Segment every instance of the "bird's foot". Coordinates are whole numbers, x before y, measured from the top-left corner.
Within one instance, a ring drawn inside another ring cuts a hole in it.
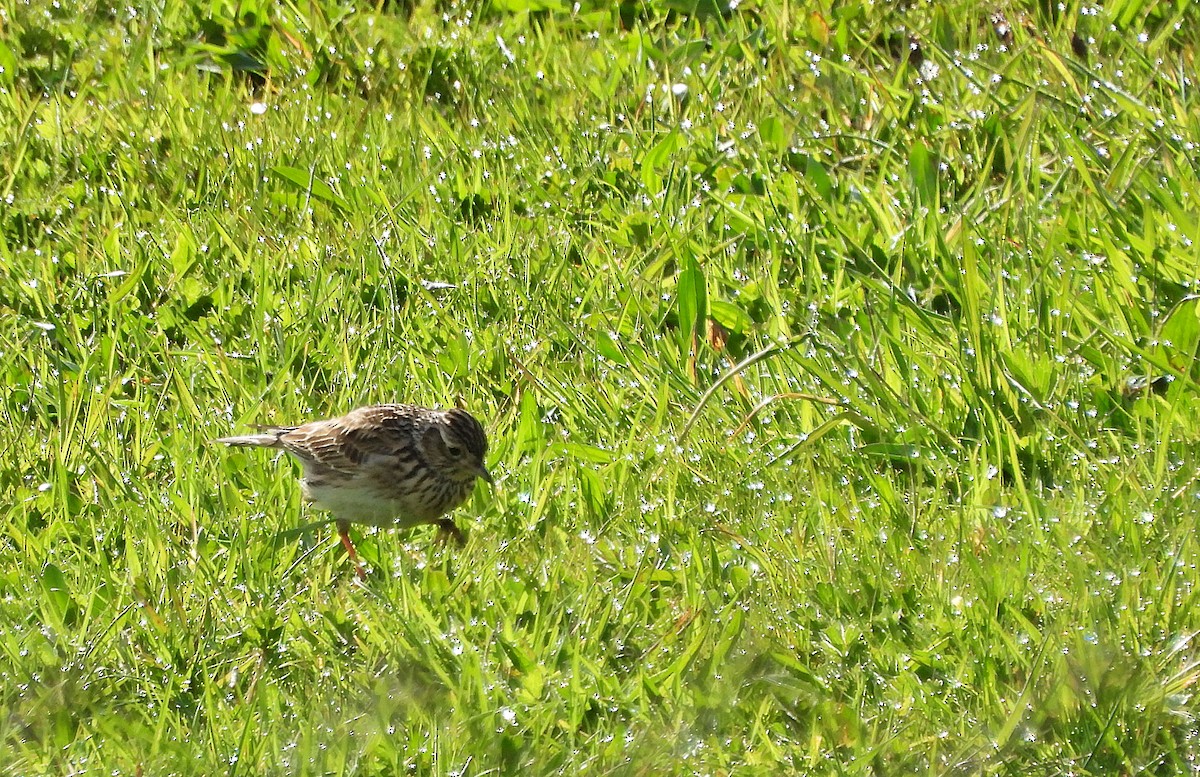
[[[466,535],[451,519],[442,519],[437,522],[438,531],[434,541],[439,544],[445,544],[452,539],[458,547],[465,546],[467,539]]]
[[[348,522],[338,521],[337,526],[339,537],[351,560],[354,563],[357,577],[361,581],[366,581],[366,572],[359,559],[355,548],[349,536],[349,526]]]

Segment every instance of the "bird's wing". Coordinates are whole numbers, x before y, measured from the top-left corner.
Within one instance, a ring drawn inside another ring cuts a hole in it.
[[[362,408],[342,417],[303,425],[281,435],[280,440],[286,449],[311,466],[352,475],[362,470],[365,465],[394,462],[412,443],[412,418],[396,412],[387,412],[387,405],[368,408]]]

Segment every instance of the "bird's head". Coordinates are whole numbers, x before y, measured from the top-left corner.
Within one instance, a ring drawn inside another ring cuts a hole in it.
[[[484,463],[487,447],[486,433],[479,421],[463,409],[452,409],[441,413],[435,424],[423,434],[421,441],[423,452],[429,463],[450,478],[462,482],[468,483],[479,477],[492,484],[493,480]]]

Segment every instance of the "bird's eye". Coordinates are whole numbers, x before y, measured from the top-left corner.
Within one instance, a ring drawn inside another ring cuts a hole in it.
[[[460,447],[451,445],[447,447],[447,450],[450,455],[454,457],[458,457],[462,455],[463,451]]]

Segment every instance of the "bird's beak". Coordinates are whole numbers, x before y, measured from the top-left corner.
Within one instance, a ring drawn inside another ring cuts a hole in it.
[[[489,471],[481,464],[477,472],[478,476],[486,481],[490,484],[494,484],[493,478]]]

